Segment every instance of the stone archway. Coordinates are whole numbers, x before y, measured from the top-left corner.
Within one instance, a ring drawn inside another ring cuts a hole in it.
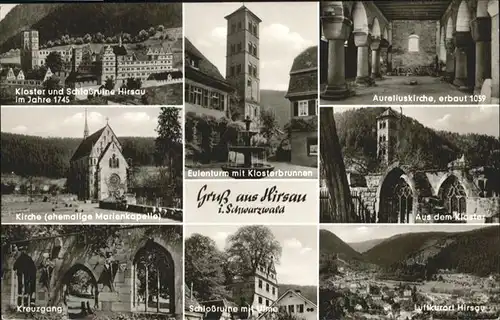
[[[453,83],[462,90],[467,91],[474,87],[475,75],[475,55],[474,44],[472,39],[470,23],[472,19],[471,13],[465,0],[462,0],[459,6],[457,13],[455,30],[455,79]]]
[[[36,296],[36,280],[37,268],[32,258],[23,252],[15,261],[14,263],[11,282],[12,284],[12,291],[11,304],[21,307],[29,307],[35,304]]]
[[[367,13],[364,5],[361,1],[357,1],[354,6],[353,13],[353,28],[354,42],[357,48],[356,78],[356,82],[363,85],[367,85],[371,83],[370,78],[369,62],[370,50],[370,40]]]
[[[168,250],[156,242],[150,239],[138,250],[134,257],[133,263],[132,282],[132,311],[164,313],[169,314],[175,314],[175,268],[172,256]]]
[[[62,290],[60,291],[62,295],[62,300],[67,307],[68,313],[72,315],[71,317],[85,316],[89,314],[94,310],[98,308],[99,303],[98,298],[98,282],[96,277],[89,267],[82,263],[76,263],[65,272],[62,281]]]
[[[442,200],[447,213],[449,214],[458,213],[467,213],[467,194],[466,190],[462,184],[456,176],[452,174],[445,177],[442,181],[438,187],[438,197]]]
[[[415,215],[417,211],[418,201],[418,197],[413,180],[407,175],[405,171],[396,166],[395,167],[389,168],[386,173],[381,179],[377,192],[377,213],[377,222],[382,223],[413,223],[415,219]]]

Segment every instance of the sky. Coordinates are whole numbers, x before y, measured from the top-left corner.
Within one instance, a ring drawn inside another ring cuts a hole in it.
[[[474,133],[485,134],[499,137],[500,133],[500,115],[498,107],[482,107],[478,106],[458,107],[445,107],[434,106],[430,107],[402,107],[403,114],[415,119],[425,126],[437,130],[442,130],[461,133]],[[333,112],[343,112],[357,107],[335,107]],[[395,111],[400,112],[400,107],[392,107]]]
[[[9,11],[17,5],[18,4],[0,4],[0,21],[6,16]]]
[[[281,243],[282,249],[282,254],[279,265],[276,265],[278,283],[284,284],[307,285],[312,285],[317,286],[318,255],[317,244],[318,235],[316,226],[279,226],[269,225],[268,227],[272,232],[277,240]],[[224,250],[226,246],[226,239],[237,230],[241,226],[223,225],[190,225],[185,227],[185,237],[187,238],[191,235],[197,233],[209,237],[214,240],[220,250]]]
[[[1,107],[1,124],[2,132],[5,132],[46,137],[83,137],[85,107],[71,106],[63,107]],[[88,117],[87,115],[89,129],[91,134],[106,125],[106,118],[109,118],[109,123],[113,130],[117,136],[133,136],[156,137],[157,118],[160,112],[160,108],[154,107],[134,107],[132,108],[120,106],[122,107],[87,107]]]
[[[365,241],[369,240],[390,238],[389,237],[400,234],[420,232],[459,232],[468,231],[479,228],[487,227],[488,226],[468,225],[443,225],[439,224],[407,225],[396,224],[392,225],[370,225],[366,226],[352,225],[330,225],[328,226],[322,225],[321,229],[329,230],[346,243],[352,243]]]
[[[277,2],[260,3],[256,2],[245,3],[245,6],[262,20],[259,31],[260,43],[260,89],[287,90],[288,86],[289,74],[294,58],[305,49],[313,45],[317,45],[318,37],[319,23],[314,23],[317,19],[317,2],[291,2],[287,3]],[[227,22],[224,17],[238,9],[242,5],[241,1],[232,3],[184,3],[184,15],[185,35],[219,70],[224,77],[225,71]]]

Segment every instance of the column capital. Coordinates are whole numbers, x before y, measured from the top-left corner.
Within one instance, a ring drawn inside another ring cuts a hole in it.
[[[498,0],[491,0],[488,2],[488,6],[487,10],[490,17],[494,17],[498,15],[499,8],[499,4]]]
[[[369,46],[371,41],[370,36],[367,32],[363,31],[355,31],[353,32],[354,36],[354,41],[356,46],[358,47],[362,47]]]
[[[477,17],[470,22],[471,32],[472,37],[475,42],[482,41],[491,41],[491,18],[487,17]]]
[[[459,48],[464,48],[468,46],[473,44],[473,42],[472,37],[470,32],[455,32],[454,35],[455,42],[455,46]]]
[[[322,26],[322,30],[324,35],[326,39],[331,40],[347,40],[352,29],[353,22],[349,18],[342,16],[322,16],[321,18]]]
[[[370,45],[371,50],[378,50],[380,48],[380,44],[381,40],[380,38],[372,38]]]

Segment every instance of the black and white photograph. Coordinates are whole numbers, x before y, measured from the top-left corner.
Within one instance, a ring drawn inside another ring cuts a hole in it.
[[[462,225],[433,225],[421,226],[417,225],[405,226],[389,225],[379,226],[332,225],[323,227],[320,231],[319,306],[320,320],[383,320],[387,319],[408,320],[453,319],[498,319],[500,315],[500,282],[498,260],[500,253],[500,240],[497,227]]]
[[[182,3],[78,3],[65,3],[2,4],[0,15],[0,104],[5,105],[102,105],[108,104],[129,105],[183,105],[183,76]]]
[[[399,1],[320,1],[320,19],[321,29],[320,52],[320,105],[381,105],[412,104],[416,105],[499,104],[499,53],[497,47],[499,41],[498,20],[499,3],[495,0],[429,0],[419,1],[403,0]]]
[[[186,82],[185,87],[186,179],[250,179],[273,178],[318,179],[317,97],[317,73],[318,25],[310,22],[317,21],[318,2],[260,2],[240,3],[184,3],[185,25],[185,66]]]
[[[92,319],[97,320],[128,319],[141,320],[152,319],[167,320],[183,318],[182,274],[183,248],[182,226],[154,225],[135,226],[86,225],[2,225],[2,301],[2,319]]]
[[[300,320],[317,320],[317,267],[317,226],[280,226],[248,225],[244,226],[226,225],[191,225],[185,228],[185,305],[184,315],[187,320],[220,319]]]
[[[346,107],[325,107],[320,110],[321,161],[320,222],[329,223],[498,223],[500,212],[500,168],[499,111],[498,107]]]
[[[174,222],[182,220],[183,169],[182,162],[182,109],[174,107],[91,107],[18,107],[2,107],[1,128],[1,164],[2,203],[1,210],[2,222],[19,223],[93,223],[97,222],[114,223]]]

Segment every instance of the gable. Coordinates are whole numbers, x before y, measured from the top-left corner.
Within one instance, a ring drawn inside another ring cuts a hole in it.
[[[102,152],[98,159],[98,163],[100,167],[108,167],[109,165],[109,159],[110,159],[115,155],[119,162],[119,168],[128,168],[127,160],[125,158],[121,152],[121,150],[116,142],[110,142],[105,148]]]

